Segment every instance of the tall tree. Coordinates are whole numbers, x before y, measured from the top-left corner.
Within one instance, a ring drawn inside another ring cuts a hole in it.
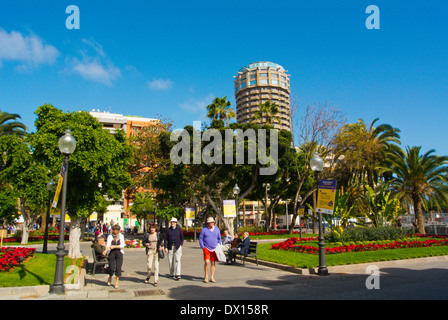
[[[13,114],[5,112],[4,112],[0,110],[0,136],[7,135],[12,135],[23,136],[25,135],[28,128],[22,123],[16,120],[21,118],[22,117],[18,114]]]
[[[297,152],[292,165],[294,170],[290,174],[291,184],[295,185],[296,190],[293,205],[293,222],[297,218],[299,210],[299,206],[307,202],[309,197],[315,199],[316,185],[315,176],[309,165],[311,159],[317,151],[328,166],[324,166],[324,170],[319,177],[324,178],[334,178],[333,175],[335,165],[339,160],[334,151],[334,142],[340,128],[345,122],[345,118],[343,112],[330,105],[320,103],[306,106],[302,108],[299,103],[293,103],[291,111],[292,117],[292,131],[294,136],[293,145]],[[303,198],[299,204],[299,196]],[[293,229],[292,227],[289,232],[292,233]]]
[[[26,244],[28,240],[29,229],[36,221],[39,216],[45,212],[46,206],[48,199],[48,192],[46,189],[46,184],[49,179],[47,175],[47,170],[43,164],[39,162],[31,151],[31,148],[27,141],[18,136],[10,135],[0,136],[0,152],[2,155],[2,169],[0,173],[0,183],[3,195],[8,194],[11,189],[14,198],[20,200],[20,211],[24,221],[22,225],[22,244]]]
[[[37,117],[35,124],[37,131],[29,136],[36,157],[45,163],[52,173],[58,173],[64,158],[58,148],[58,139],[63,135],[68,126],[77,142],[76,149],[70,157],[68,174],[67,199],[67,211],[71,219],[69,253],[70,257],[77,258],[81,256],[79,241],[81,233],[80,226],[81,219],[90,215],[99,205],[98,200],[104,195],[111,199],[121,199],[122,191],[131,185],[132,181],[127,170],[128,165],[132,162],[132,146],[128,144],[124,130],[118,130],[111,134],[103,128],[99,121],[87,112],[73,112],[65,113],[51,105],[45,104],[36,110]]]
[[[236,117],[235,111],[231,107],[231,102],[227,100],[227,99],[226,95],[222,98],[216,97],[211,104],[206,107],[207,109],[207,117],[213,120],[225,120],[226,126],[228,126],[228,124],[229,120]]]
[[[399,129],[395,128],[388,124],[374,125],[380,119],[376,118],[372,122],[368,127],[361,118],[358,122],[345,125],[340,131],[335,141],[336,146],[335,151],[335,155],[339,160],[336,172],[339,176],[339,180],[346,185],[349,185],[353,183],[369,185],[371,188],[375,188],[379,177],[377,167],[385,165],[385,161],[388,159],[387,155],[392,152],[399,150],[400,138]]]
[[[418,232],[425,235],[423,208],[427,209],[430,205],[439,207],[448,205],[448,156],[438,156],[434,154],[435,150],[432,149],[422,155],[420,154],[421,148],[416,146],[411,147],[407,146],[405,153],[400,149],[389,155],[389,166],[380,168],[381,172],[391,172],[393,176],[389,183],[396,197],[405,202],[410,202],[413,204],[415,216],[418,220]]]

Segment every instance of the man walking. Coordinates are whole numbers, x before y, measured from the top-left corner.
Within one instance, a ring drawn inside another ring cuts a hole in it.
[[[182,248],[184,240],[182,229],[178,225],[176,218],[172,218],[170,222],[171,226],[167,229],[166,228],[164,243],[165,252],[168,253],[168,257],[170,272],[171,277],[175,280],[179,280],[181,277],[181,266]]]
[[[199,242],[201,247],[203,251],[204,261],[204,273],[205,271],[204,282],[207,283],[208,281],[208,269],[210,264],[210,282],[216,282],[214,278],[215,268],[215,263],[218,259],[215,250],[217,245],[221,243],[221,237],[219,228],[215,227],[215,221],[213,217],[209,217],[207,220],[207,227],[202,228],[199,238]]]

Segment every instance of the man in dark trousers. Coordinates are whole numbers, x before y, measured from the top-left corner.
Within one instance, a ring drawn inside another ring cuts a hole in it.
[[[184,240],[182,229],[178,224],[176,218],[172,218],[170,222],[172,226],[166,230],[164,244],[165,252],[168,253],[168,257],[170,272],[171,277],[175,280],[179,280],[181,277],[181,266],[182,248]]]
[[[228,259],[231,264],[232,262],[235,257],[237,253],[242,253],[240,254],[245,255],[249,253],[250,245],[249,233],[248,232],[244,232],[243,235],[243,239],[237,246],[237,248],[233,248],[229,250],[228,255]]]

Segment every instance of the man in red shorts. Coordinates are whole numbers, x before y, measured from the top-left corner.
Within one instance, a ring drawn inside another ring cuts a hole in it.
[[[215,225],[215,221],[213,217],[209,217],[207,220],[207,226],[202,229],[199,237],[199,241],[200,245],[203,250],[204,262],[204,273],[205,271],[204,281],[205,283],[209,282],[208,277],[208,270],[210,265],[210,282],[216,282],[214,278],[215,268],[215,263],[218,259],[216,255],[215,249],[217,245],[221,243],[221,237],[220,230]]]

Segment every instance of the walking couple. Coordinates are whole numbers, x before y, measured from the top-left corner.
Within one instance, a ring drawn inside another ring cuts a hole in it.
[[[154,286],[157,286],[157,282],[159,277],[159,260],[164,257],[164,252],[168,254],[169,266],[171,278],[178,281],[181,277],[181,268],[182,248],[184,240],[182,229],[178,224],[176,218],[172,218],[170,222],[171,226],[166,230],[164,240],[162,240],[161,234],[158,230],[157,225],[151,225],[150,230],[144,237],[143,244],[146,248],[147,262],[147,277],[144,283],[149,283],[151,276],[152,266],[154,270]]]

